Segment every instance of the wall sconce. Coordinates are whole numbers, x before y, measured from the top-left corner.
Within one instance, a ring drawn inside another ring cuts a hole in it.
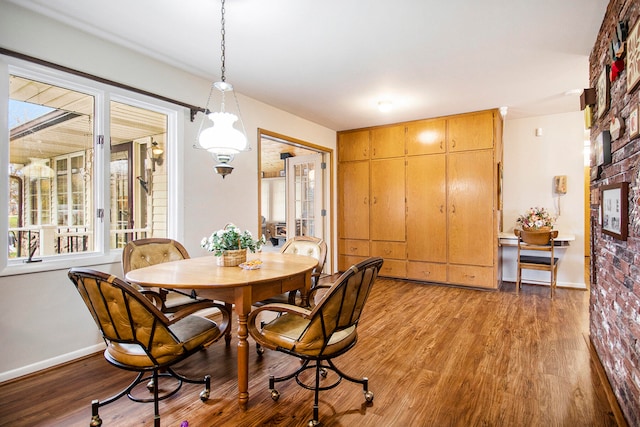
[[[156,165],[163,165],[163,156],[164,150],[160,147],[158,143],[152,140],[151,146],[147,151],[152,163],[152,170],[154,173],[156,169]]]

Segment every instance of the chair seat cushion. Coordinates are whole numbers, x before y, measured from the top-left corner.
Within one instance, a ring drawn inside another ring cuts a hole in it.
[[[322,348],[324,341],[321,331],[319,330],[314,333],[307,332],[304,336],[309,339],[305,341],[298,341],[303,333],[310,325],[309,320],[300,316],[289,314],[285,314],[278,317],[263,327],[262,332],[263,337],[274,345],[301,355],[314,357],[323,356],[330,356],[340,352],[352,344],[357,338],[356,326],[352,326],[346,329],[335,331],[329,339],[327,347],[323,350]]]
[[[258,301],[253,303],[254,306],[259,307],[263,306],[263,305],[276,303],[285,304],[289,303],[289,296],[288,292],[283,294],[279,294],[264,300]]]
[[[520,262],[524,264],[534,264],[547,265],[551,265],[551,258],[549,257],[543,257],[527,255],[521,255],[520,258]],[[554,256],[554,264],[558,263],[558,258]]]
[[[152,350],[152,355],[160,366],[182,358],[197,348],[205,347],[215,341],[222,333],[215,322],[199,316],[192,315],[184,318],[169,327],[172,333],[178,338],[179,343],[169,337],[164,340],[159,340]],[[123,365],[142,368],[151,366],[155,364],[140,345],[125,343],[109,342],[105,354],[106,359]]]

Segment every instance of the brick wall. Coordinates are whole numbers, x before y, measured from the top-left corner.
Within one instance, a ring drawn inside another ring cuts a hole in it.
[[[640,175],[640,136],[630,137],[628,117],[632,108],[640,105],[640,84],[627,94],[627,73],[626,68],[615,81],[610,83],[610,106],[601,118],[596,106],[591,132],[592,148],[598,133],[609,129],[611,116],[617,117],[626,124],[624,132],[611,144],[612,162],[603,167],[599,176],[595,177],[596,168],[594,156],[592,156],[591,204],[592,242],[591,258],[592,266],[590,312],[590,336],[603,365],[615,394],[629,425],[640,426]],[[611,0],[595,44],[590,56],[590,87],[597,87],[598,78],[605,64],[611,64],[609,49],[618,21],[628,22],[629,32],[640,17],[640,2],[636,0]],[[620,182],[629,182],[628,208],[629,228],[627,240],[620,240],[602,233],[598,218],[601,186]]]

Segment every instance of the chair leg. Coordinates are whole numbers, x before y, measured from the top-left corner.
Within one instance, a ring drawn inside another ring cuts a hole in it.
[[[321,364],[317,362],[315,372],[315,383],[314,398],[313,415],[313,419],[309,421],[308,426],[311,427],[319,425],[319,402],[320,380],[320,368]]]
[[[232,327],[231,329],[230,325],[225,333],[225,341],[226,347],[230,347],[230,344],[232,336],[232,331],[231,333]],[[225,303],[225,308],[226,308],[228,312],[230,317],[229,324],[232,324],[231,321],[233,310],[233,305],[230,303]]]
[[[521,268],[518,267],[517,270],[516,289],[516,294],[518,295],[520,290],[521,284]]]
[[[368,378],[364,376],[361,380],[350,376],[346,374],[336,367],[330,359],[327,361],[331,369],[335,372],[341,377],[351,382],[355,383],[362,384],[363,388],[363,392],[365,396],[365,400],[368,402],[372,402],[374,398],[374,393],[368,390]]]
[[[300,368],[288,375],[277,378],[273,376],[269,376],[269,388],[271,392],[271,397],[276,402],[279,398],[279,393],[275,388],[275,383],[285,381],[294,378],[301,387],[314,391],[314,396],[313,419],[309,421],[307,425],[311,427],[319,425],[319,392],[325,390],[331,389],[339,385],[342,379],[362,385],[366,402],[369,403],[373,401],[375,395],[368,388],[368,378],[364,377],[361,379],[349,376],[336,367],[330,359],[325,360],[327,364],[323,364],[322,361],[315,361],[310,365],[313,360],[305,359]],[[315,368],[315,381],[313,386],[304,383],[300,380],[299,375],[306,370],[311,368]],[[336,381],[329,385],[320,386],[320,381],[327,376],[327,369],[335,372],[338,377]]]
[[[160,427],[159,403],[158,398],[159,394],[158,371],[154,369],[153,374],[153,380],[156,386],[153,388],[154,400],[154,427]]]
[[[98,400],[93,400],[92,403],[92,418],[90,423],[90,427],[98,427],[102,425],[102,421],[99,415],[99,411],[100,403]]]

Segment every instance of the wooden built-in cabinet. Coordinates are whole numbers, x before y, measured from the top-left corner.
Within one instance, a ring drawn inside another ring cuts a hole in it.
[[[353,264],[369,256],[379,256],[385,259],[381,275],[385,276],[485,288],[496,288],[499,282],[499,267],[497,247],[499,220],[499,169],[502,158],[502,120],[497,110],[479,112],[338,133],[338,198],[339,269],[343,271]]]

